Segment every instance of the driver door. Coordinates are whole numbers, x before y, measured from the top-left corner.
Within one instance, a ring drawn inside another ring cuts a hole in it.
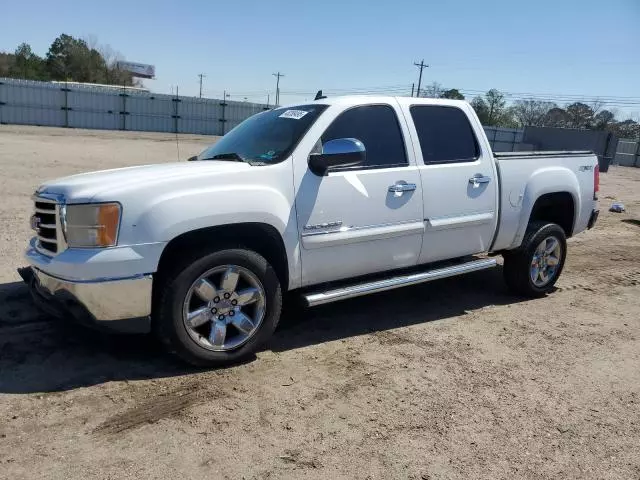
[[[362,142],[366,150],[366,163],[357,166],[331,169],[326,176],[318,176],[306,168],[295,168],[296,202],[297,220],[300,238],[303,286],[415,265],[420,252],[424,230],[422,196],[420,176],[411,148],[407,151],[404,138],[409,138],[405,125],[399,121],[399,106],[388,104],[361,105],[361,101],[354,107],[335,106],[325,113],[334,112],[331,123],[306,142],[307,148],[300,149],[305,161],[312,150],[310,142],[316,142],[316,146],[338,138],[355,138]],[[296,158],[296,165],[301,166],[303,158]]]

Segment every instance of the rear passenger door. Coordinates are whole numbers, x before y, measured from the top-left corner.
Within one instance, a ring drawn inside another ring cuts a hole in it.
[[[305,136],[305,146],[299,149],[303,158],[297,158],[295,171],[297,220],[301,238],[301,252],[303,285],[308,285],[413,265],[417,263],[423,232],[422,201],[420,177],[412,152],[407,151],[405,138],[409,138],[406,122],[401,122],[402,114],[399,104],[395,103],[346,106],[332,106],[325,114],[327,123]],[[306,160],[311,151],[319,151],[327,141],[342,138],[356,138],[364,144],[366,151],[366,164],[332,170],[325,176],[317,176],[306,167]],[[304,170],[298,167],[304,160]]]
[[[419,263],[448,259],[487,251],[492,240],[497,224],[498,180],[492,153],[488,145],[476,136],[469,119],[476,123],[476,128],[483,128],[467,104],[458,106],[426,104],[407,104],[405,108],[405,115],[412,120],[409,126],[413,137],[418,139],[414,146],[420,168],[424,205],[425,232]]]

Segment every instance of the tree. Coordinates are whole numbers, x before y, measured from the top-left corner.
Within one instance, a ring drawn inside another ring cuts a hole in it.
[[[590,128],[594,122],[594,109],[590,106],[581,102],[576,102],[567,106],[565,110],[568,116],[569,126],[573,128]]]
[[[66,80],[85,81],[84,62],[87,56],[85,53],[88,49],[85,43],[81,40],[77,40],[71,36],[66,34],[62,34],[53,41],[46,55],[47,68],[51,76],[55,80]]]
[[[422,91],[420,96],[426,98],[440,98],[442,94],[442,85],[435,81],[429,85],[424,87]]]
[[[117,61],[123,58],[121,54],[117,53],[107,46],[101,47],[94,36],[90,36],[87,40],[78,39],[66,34],[62,34],[53,41],[44,59],[34,53],[27,43],[20,44],[14,54],[0,52],[0,76],[38,80],[69,80],[81,82],[114,84],[131,86],[136,84],[131,74],[117,68]]]
[[[618,137],[621,138],[625,138],[636,139],[640,140],[640,123],[637,122],[631,119],[627,119],[620,122],[615,122],[610,125],[608,129]]]
[[[29,44],[21,43],[15,51],[13,64],[8,71],[10,77],[40,80],[48,80],[48,74],[46,70],[46,66],[43,59],[37,55],[33,53]]]
[[[488,125],[499,125],[502,119],[506,114],[506,101],[502,93],[495,89],[490,89],[485,95],[488,111]]]
[[[460,93],[458,89],[450,89],[442,92],[441,97],[442,98],[450,99],[463,100],[465,99],[464,94]]]
[[[557,107],[553,107],[547,112],[545,120],[545,125],[550,127],[565,128],[569,126],[570,120],[568,113],[563,108]]]
[[[110,59],[111,65],[106,61],[98,48],[91,46],[84,40],[75,38],[67,34],[63,34],[54,40],[46,56],[47,68],[52,78],[58,80],[69,80],[93,83],[108,83],[124,85],[134,85],[133,79],[130,73],[119,70],[115,63],[115,56]],[[95,39],[90,39],[91,43],[95,45]]]
[[[476,97],[472,100],[471,104],[483,125],[492,126],[498,126],[511,127],[516,126],[512,109],[506,107],[506,101],[502,93],[495,89],[491,89],[482,97]]]
[[[489,110],[487,104],[483,98],[479,96],[477,96],[470,102],[477,115],[482,125],[488,125],[489,119]]]
[[[0,52],[0,77],[8,77],[10,76],[9,72],[12,67],[15,63],[15,57],[13,54],[5,52]]]
[[[528,100],[519,100],[515,102],[512,111],[515,118],[520,126],[546,126],[550,110],[557,107],[557,105],[551,102],[547,102],[530,99]]]
[[[593,120],[594,121],[593,128],[597,130],[608,130],[608,127],[614,123],[615,123],[615,114],[607,109],[599,111],[594,117]]]

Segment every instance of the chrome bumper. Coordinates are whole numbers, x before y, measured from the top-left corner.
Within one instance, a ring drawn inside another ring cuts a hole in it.
[[[33,298],[41,309],[57,317],[69,317],[82,323],[105,328],[111,330],[132,333],[147,333],[150,329],[150,320],[152,297],[152,275],[146,275],[120,279],[110,279],[80,282],[57,278],[33,267],[18,270],[23,279],[29,284]]]

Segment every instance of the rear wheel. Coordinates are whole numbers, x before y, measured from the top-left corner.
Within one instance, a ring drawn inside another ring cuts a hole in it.
[[[157,331],[162,341],[173,351],[189,363],[200,366],[220,366],[238,362],[254,353],[272,334],[279,320],[282,302],[280,284],[274,270],[263,257],[252,251],[241,249],[230,249],[197,255],[174,266],[171,274],[166,275],[157,303],[154,320]]]
[[[566,256],[566,239],[564,231],[559,225],[553,223],[539,222],[534,222],[529,225],[521,246],[516,250],[504,253],[504,277],[507,285],[514,293],[531,297],[540,297],[550,292],[553,288],[562,271]]]

